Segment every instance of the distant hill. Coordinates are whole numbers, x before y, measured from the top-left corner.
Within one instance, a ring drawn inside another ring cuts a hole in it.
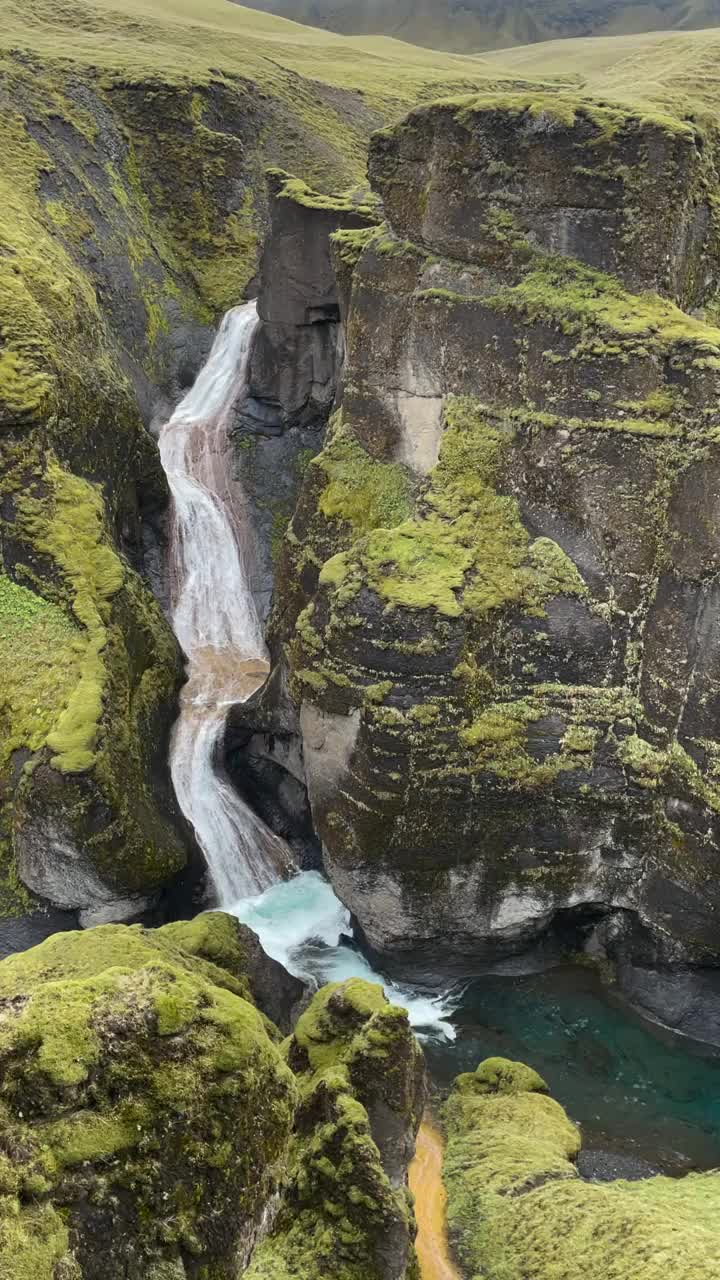
[[[720,0],[542,0],[246,0],[250,7],[283,16],[302,23],[348,35],[384,35],[431,48],[464,53],[493,50],[561,38],[574,37],[628,35],[642,32],[695,30],[720,25]]]

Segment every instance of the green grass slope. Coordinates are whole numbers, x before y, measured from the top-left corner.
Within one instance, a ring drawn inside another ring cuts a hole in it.
[[[557,38],[626,35],[641,32],[701,29],[720,23],[720,5],[717,0],[619,0],[587,0],[581,5],[575,0],[254,0],[253,8],[345,34],[381,34],[433,48],[455,51],[486,51]]]
[[[0,0],[0,49],[30,49],[53,61],[67,60],[108,72],[149,73],[195,79],[218,73],[246,76],[269,89],[286,87],[289,73],[337,87],[365,93],[375,100],[409,102],[438,86],[464,79],[476,81],[481,71],[475,59],[408,47],[391,40],[364,42],[342,38],[223,0],[79,0],[78,4],[64,0]]]

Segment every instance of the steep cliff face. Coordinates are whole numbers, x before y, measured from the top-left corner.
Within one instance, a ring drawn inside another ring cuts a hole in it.
[[[335,239],[348,349],[340,405],[323,452],[310,464],[284,551],[275,629],[285,643],[301,721],[310,796],[330,875],[374,948],[388,956],[481,958],[516,951],[561,919],[600,920],[594,939],[615,947],[632,927],[646,959],[716,961],[720,949],[716,863],[720,798],[717,786],[717,417],[720,332],[712,320],[718,265],[715,138],[686,119],[643,115],[579,100],[490,96],[425,107],[372,140],[370,174],[390,220],[384,229],[341,233]]]
[[[270,169],[266,176],[269,200],[269,225],[259,269],[257,307],[260,322],[251,352],[247,391],[236,408],[232,432],[238,447],[238,472],[248,503],[248,524],[255,533],[255,567],[254,594],[264,618],[269,613],[275,563],[285,527],[295,506],[304,468],[320,447],[335,395],[342,355],[338,292],[332,263],[330,237],[338,229],[363,228],[376,222],[377,200],[362,186],[339,196],[327,196],[279,169]]]
[[[330,238],[339,230],[359,232],[378,224],[378,198],[361,185],[335,196],[325,194],[275,168],[268,172],[269,224],[259,271],[257,307],[260,321],[251,355],[247,392],[236,406],[231,432],[236,446],[237,472],[246,502],[248,530],[252,530],[253,594],[264,619],[269,613],[284,534],[295,509],[306,468],[322,446],[344,358],[344,334],[340,319],[340,297]],[[277,666],[267,686],[248,703],[230,709],[226,739],[226,758],[234,783],[273,829],[292,843],[299,866],[318,866],[321,861],[308,800],[297,710],[288,693],[283,666]],[[278,610],[286,607],[284,593],[276,596]]]
[[[389,1006],[380,988],[356,979],[322,988],[298,1023],[288,1049],[288,1061],[298,1079],[300,1095],[288,1157],[288,1177],[274,1226],[257,1250],[247,1274],[250,1280],[281,1280],[290,1275],[306,1280],[326,1276],[332,1280],[409,1280],[415,1274],[414,1221],[407,1185],[407,1173],[425,1100],[424,1062],[403,1010]]]
[[[697,1280],[708,1280],[715,1274],[717,1250],[717,1207],[720,1200],[720,1177],[717,1172],[593,1185],[582,1180],[574,1163],[581,1146],[579,1133],[536,1072],[523,1064],[495,1057],[482,1063],[475,1072],[459,1076],[443,1112],[449,1136],[443,1173],[449,1196],[448,1217],[451,1236],[467,1274],[481,1274],[491,1280],[520,1280],[529,1274],[540,1280],[559,1274],[570,1280],[625,1280],[659,1280],[669,1269]]]

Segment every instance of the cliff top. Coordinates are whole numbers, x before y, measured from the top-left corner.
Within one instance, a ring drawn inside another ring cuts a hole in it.
[[[696,109],[716,110],[715,69],[720,58],[720,29],[551,40],[498,50],[480,57],[427,49],[382,35],[343,36],[221,0],[124,0],[120,7],[107,0],[62,0],[51,6],[32,0],[21,7],[12,0],[0,0],[0,59],[10,54],[26,63],[29,57],[135,81],[158,75],[165,82],[204,83],[213,78],[247,79],[273,92],[291,93],[295,77],[356,94],[359,108],[401,112],[408,105],[452,94],[570,89],[615,102],[661,105],[682,115]]]

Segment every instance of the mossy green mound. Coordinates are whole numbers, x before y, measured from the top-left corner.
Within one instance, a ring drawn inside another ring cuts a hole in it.
[[[249,1001],[236,922],[216,913],[191,924],[150,931],[111,925],[80,934],[63,934],[0,964],[0,1075],[0,1275],[5,1280],[52,1280],[98,1276],[143,1278],[191,1258],[197,1274],[233,1280],[256,1221],[273,1191],[291,1122],[296,1087],[274,1040],[276,1033]]]
[[[692,1280],[709,1280],[716,1275],[720,1238],[720,1173],[691,1174],[679,1179],[656,1177],[637,1182],[585,1183],[573,1163],[580,1148],[580,1134],[557,1103],[546,1095],[546,1086],[537,1074],[522,1064],[495,1059],[482,1063],[475,1074],[460,1076],[443,1112],[449,1136],[443,1172],[448,1192],[448,1218],[451,1238],[469,1275],[481,1274],[489,1280],[557,1280],[629,1280],[657,1280],[674,1273]]]
[[[585,588],[580,574],[558,545],[546,538],[532,542],[521,522],[516,500],[498,494],[495,486],[508,440],[485,421],[478,404],[470,397],[449,397],[444,412],[444,428],[438,462],[421,494],[416,517],[396,522],[402,508],[396,503],[396,520],[391,527],[377,527],[346,556],[341,573],[337,565],[325,573],[325,581],[337,581],[345,596],[367,584],[392,605],[418,609],[435,608],[443,615],[458,616],[465,608],[478,617],[503,606],[519,604],[529,613],[541,612],[544,600],[558,594],[583,595]],[[319,500],[323,514],[339,514],[343,506],[332,501],[333,485]]]
[[[356,978],[322,988],[301,1018],[288,1045],[288,1060],[298,1078],[300,1101],[289,1156],[289,1178],[275,1228],[258,1249],[247,1275],[254,1280],[320,1280],[400,1280],[413,1274],[413,1219],[406,1186],[406,1172],[424,1100],[424,1074],[421,1052],[409,1028],[406,1012],[388,1004],[381,989]]]

